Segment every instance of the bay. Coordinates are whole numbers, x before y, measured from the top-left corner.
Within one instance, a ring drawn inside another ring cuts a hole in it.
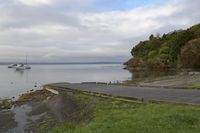
[[[23,71],[16,71],[15,69],[11,69],[6,66],[8,65],[0,65],[0,98],[5,98],[18,97],[19,94],[25,93],[30,90],[33,89],[39,89],[42,85],[50,83],[63,82],[77,83],[84,82],[118,82],[126,80],[131,79],[132,75],[129,71],[123,69],[124,66],[121,64],[50,64],[42,65],[38,64],[36,65],[32,65],[32,69]]]

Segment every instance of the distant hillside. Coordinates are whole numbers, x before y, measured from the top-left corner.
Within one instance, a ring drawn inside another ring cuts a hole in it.
[[[200,24],[196,25],[195,25],[190,28],[186,30],[180,30],[171,32],[167,34],[163,34],[161,37],[158,33],[158,35],[150,35],[149,39],[145,41],[142,41],[134,47],[133,48],[131,52],[133,58],[126,62],[125,64],[129,67],[140,67],[161,68],[175,68],[179,67],[186,68],[200,68]]]

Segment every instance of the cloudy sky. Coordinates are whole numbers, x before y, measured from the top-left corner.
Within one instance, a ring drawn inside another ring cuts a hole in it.
[[[19,61],[23,61],[27,54],[30,62],[79,62],[102,61],[115,61],[122,62],[130,58],[130,50],[138,41],[147,39],[150,34],[163,33],[172,31],[176,29],[184,29],[200,22],[200,0],[0,0],[0,62]]]

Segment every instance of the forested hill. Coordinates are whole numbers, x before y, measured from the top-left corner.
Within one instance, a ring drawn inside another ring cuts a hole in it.
[[[200,24],[196,25],[195,25],[190,28],[186,30],[180,30],[168,33],[169,34],[163,34],[161,37],[159,34],[155,35],[150,35],[149,39],[145,41],[142,41],[134,47],[133,48],[131,52],[133,58],[126,62],[125,65],[129,66],[130,67],[141,67],[162,68],[175,68],[179,67],[186,68],[200,68]]]

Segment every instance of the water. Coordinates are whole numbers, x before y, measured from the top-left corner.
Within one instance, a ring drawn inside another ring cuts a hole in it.
[[[15,69],[10,69],[5,65],[0,65],[0,98],[6,98],[4,97],[10,98],[14,96],[16,97],[20,94],[24,93],[32,89],[37,89],[41,86],[45,84],[59,82],[69,82],[73,83],[86,82],[110,82],[122,81],[130,79],[133,75],[128,71],[123,69],[123,65],[119,64],[69,64],[57,65],[53,64],[55,65],[32,65],[32,69],[19,72],[20,71],[15,71]],[[37,88],[33,86],[35,86],[36,84]]]
[[[14,119],[17,122],[17,126],[15,128],[9,129],[7,133],[23,133],[28,132],[25,130],[31,130],[31,124],[35,123],[36,122],[37,124],[37,120],[38,120],[43,117],[46,113],[46,112],[36,115],[29,115],[29,114],[32,110],[32,106],[28,105],[29,104],[25,104],[23,105],[14,107],[11,111],[15,114]]]

